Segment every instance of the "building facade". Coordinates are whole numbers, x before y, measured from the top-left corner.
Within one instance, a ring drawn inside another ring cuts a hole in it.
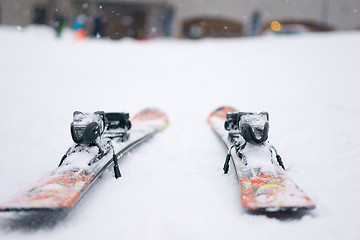
[[[264,24],[274,20],[290,19],[299,20],[309,20],[333,26],[337,30],[360,29],[360,0],[304,0],[300,1],[292,0],[0,0],[0,24],[25,26],[29,24],[45,24],[52,25],[56,16],[61,14],[65,17],[67,26],[71,26],[77,17],[85,15],[87,22],[86,27],[89,32],[94,26],[94,19],[101,10],[104,15],[105,29],[104,34],[110,35],[117,32],[120,36],[127,35],[138,37],[175,36],[180,36],[183,22],[192,18],[204,17],[225,18],[241,23],[248,30],[255,12],[259,14],[259,21]]]

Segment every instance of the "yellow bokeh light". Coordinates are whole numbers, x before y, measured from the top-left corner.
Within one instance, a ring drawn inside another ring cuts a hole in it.
[[[276,32],[280,31],[282,28],[281,24],[277,21],[273,21],[272,23],[271,21],[271,29]]]

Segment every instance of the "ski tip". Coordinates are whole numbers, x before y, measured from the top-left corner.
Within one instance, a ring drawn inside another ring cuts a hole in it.
[[[225,121],[227,113],[232,112],[237,112],[238,110],[230,106],[222,106],[220,107],[219,107],[212,112],[210,114],[207,120],[208,124],[212,126],[213,125],[212,120],[215,117],[222,119]]]
[[[131,118],[131,122],[147,122],[150,126],[155,128],[156,130],[160,131],[167,127],[169,124],[169,120],[168,116],[164,112],[159,109],[155,108],[145,108],[140,112],[135,115]]]
[[[156,130],[161,131],[166,128],[169,124],[168,121],[167,123],[161,126]]]

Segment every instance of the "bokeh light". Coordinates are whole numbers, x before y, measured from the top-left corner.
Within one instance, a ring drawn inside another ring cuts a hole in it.
[[[271,28],[273,31],[278,32],[282,29],[282,25],[277,21],[272,21],[271,24]]]

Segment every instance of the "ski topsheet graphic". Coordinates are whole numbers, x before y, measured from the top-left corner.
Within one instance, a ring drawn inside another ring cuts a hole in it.
[[[230,159],[231,159],[238,179],[241,196],[241,202],[243,207],[249,211],[260,212],[267,212],[290,211],[313,209],[315,205],[311,199],[297,186],[285,172],[285,167],[275,148],[269,144],[267,139],[269,127],[269,116],[267,112],[258,113],[240,112],[231,107],[225,106],[219,108],[212,112],[208,118],[208,123],[212,129],[225,145],[228,151],[224,166],[224,173],[228,172]]]
[[[103,171],[113,164],[116,178],[121,176],[117,161],[118,158],[131,149],[149,138],[167,126],[169,121],[167,115],[159,110],[152,108],[148,108],[135,115],[130,122],[128,113],[111,113],[97,112],[93,114],[86,114],[79,112],[74,112],[74,120],[71,126],[71,131],[73,139],[76,144],[70,148],[61,160],[59,167],[43,177],[29,188],[22,191],[7,201],[0,204],[0,211],[14,211],[59,210],[71,209],[91,187],[96,181]]]

